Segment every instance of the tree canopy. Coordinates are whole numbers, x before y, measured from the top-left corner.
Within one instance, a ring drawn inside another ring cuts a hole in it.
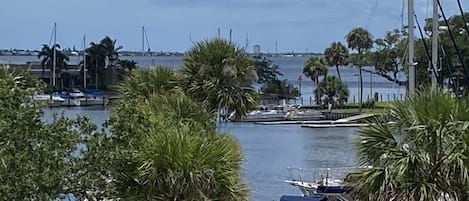
[[[468,200],[469,170],[467,158],[469,154],[468,145],[469,133],[467,128],[469,119],[468,104],[466,100],[457,100],[441,90],[423,90],[405,100],[392,103],[386,116],[374,119],[370,122],[370,126],[361,128],[355,143],[360,164],[368,167],[356,170],[348,175],[348,181],[354,184],[353,197],[362,200],[439,200],[443,199],[454,200]]]
[[[183,59],[183,66],[179,82],[185,93],[195,100],[206,103],[212,110],[219,110],[226,107],[229,112],[234,111],[238,119],[256,106],[256,102],[257,94],[252,85],[258,79],[253,62],[246,53],[244,49],[238,47],[233,43],[224,39],[216,38],[210,40],[206,40],[196,43],[185,55]]]
[[[82,173],[89,171],[80,167],[85,167],[81,155],[89,152],[83,148],[94,135],[96,127],[85,118],[70,119],[55,116],[52,122],[43,122],[41,118],[41,109],[43,103],[35,101],[31,98],[43,88],[43,84],[38,80],[25,72],[13,72],[8,69],[0,68],[0,106],[1,110],[0,119],[0,192],[3,200],[49,200],[62,199],[69,193],[75,193],[80,198],[80,193],[91,189],[87,185],[90,181],[88,177],[81,177]]]

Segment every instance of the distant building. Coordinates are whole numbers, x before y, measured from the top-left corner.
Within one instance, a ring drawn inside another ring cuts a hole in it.
[[[261,48],[260,45],[254,45],[253,50],[254,57],[255,56],[260,56],[261,52]]]

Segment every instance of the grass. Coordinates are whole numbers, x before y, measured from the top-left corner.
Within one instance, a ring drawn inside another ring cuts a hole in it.
[[[383,114],[386,110],[389,104],[390,104],[395,101],[389,101],[385,102],[375,102],[375,106],[373,109],[367,108],[362,108],[361,114]],[[346,105],[350,108],[340,109],[336,109],[332,108],[332,112],[339,113],[354,113],[354,112],[358,113],[358,104],[354,103],[356,104],[350,104]],[[328,112],[328,110],[320,110],[323,112]]]

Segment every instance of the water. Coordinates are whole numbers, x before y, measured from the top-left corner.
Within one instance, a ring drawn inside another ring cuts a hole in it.
[[[300,83],[297,76],[301,75],[303,79],[301,82],[301,92],[304,104],[309,103],[311,97],[313,97],[313,82],[302,74],[304,61],[308,58],[306,57],[271,57],[272,62],[279,65],[280,72],[284,74],[280,79],[287,79],[295,86],[299,87]],[[405,87],[400,87],[396,84],[389,81],[375,74],[369,75],[371,74],[363,71],[363,96],[365,101],[370,96],[372,98],[375,92],[380,93],[379,98],[384,101],[394,99],[394,97],[399,98],[404,97],[405,93]],[[180,68],[182,61],[182,57],[172,56],[131,56],[123,56],[121,59],[135,60],[141,67],[151,67],[157,65],[163,65],[175,69]],[[349,98],[349,102],[358,102],[358,69],[355,67],[339,67],[342,79],[347,86],[350,93]],[[35,56],[0,56],[0,63],[23,64],[29,61],[41,61]],[[70,56],[70,64],[75,64],[79,63],[81,58],[74,56]],[[328,72],[329,75],[337,75],[335,67],[329,67]],[[399,74],[399,79],[404,80],[404,74]],[[372,70],[368,66],[363,69]]]
[[[252,201],[267,201],[278,200],[283,195],[299,195],[300,191],[295,187],[282,182],[290,177],[286,167],[311,168],[340,167],[350,167],[356,165],[353,144],[356,128],[302,128],[298,125],[258,125],[251,123],[234,123],[228,122],[219,124],[219,130],[229,132],[238,139],[242,147],[245,160],[243,166],[246,180],[249,184],[252,191]],[[95,123],[100,125],[109,117],[110,113],[108,110],[100,110],[85,108],[44,108],[44,120],[50,121],[54,113],[59,114],[63,113],[67,117],[74,118],[78,115],[88,116]]]
[[[223,123],[219,125],[219,130],[229,132],[238,139],[242,146],[245,160],[243,164],[245,171],[245,179],[251,185],[253,201],[264,201],[279,200],[280,196],[286,194],[299,194],[300,192],[297,188],[283,183],[283,180],[288,179],[289,173],[285,167],[312,168],[339,167],[348,167],[356,165],[355,154],[353,144],[356,128],[302,128],[298,125],[274,125],[268,126],[249,123]],[[312,95],[313,84],[311,80],[302,75],[303,65],[306,57],[271,57],[273,63],[278,64],[280,71],[284,74],[280,79],[288,79],[294,86],[299,86],[298,76],[302,74],[301,91],[306,105]],[[393,99],[394,95],[398,98],[404,95],[405,90],[379,76],[364,73],[364,98],[376,91],[381,94],[383,100]],[[74,118],[78,115],[83,115],[88,117],[99,126],[110,116],[109,110],[96,110],[88,108],[56,108],[52,109],[46,108],[44,112],[44,120],[51,121],[53,113],[64,113],[66,117]],[[150,67],[159,64],[175,69],[180,68],[182,58],[171,56],[145,57],[121,57],[125,59],[134,60],[142,67]],[[358,101],[358,82],[357,69],[353,67],[341,67],[340,72],[343,80],[350,90],[349,102]],[[0,63],[23,64],[29,61],[40,61],[36,56],[0,56]],[[79,64],[80,58],[71,55],[70,64]],[[336,69],[330,66],[328,75],[336,75]]]

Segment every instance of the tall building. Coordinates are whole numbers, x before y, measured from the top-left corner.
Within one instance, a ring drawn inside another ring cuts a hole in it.
[[[261,48],[260,45],[254,45],[253,48],[253,54],[256,56],[260,56],[261,52]]]

